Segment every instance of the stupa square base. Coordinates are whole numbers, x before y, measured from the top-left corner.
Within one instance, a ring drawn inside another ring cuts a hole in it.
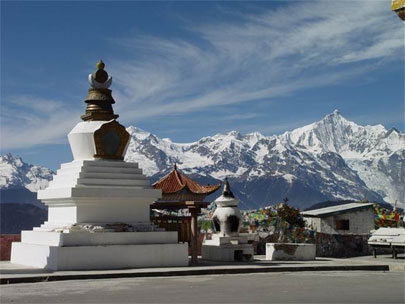
[[[243,244],[235,245],[229,244],[220,246],[210,245],[206,245],[202,244],[202,259],[209,260],[230,262],[239,261],[249,261],[253,260],[254,251],[252,245],[248,244]]]
[[[80,246],[71,246],[63,247],[21,243],[12,243],[12,252],[11,263],[54,270],[101,270],[150,267],[179,267],[188,266],[188,244],[152,244],[118,245]]]

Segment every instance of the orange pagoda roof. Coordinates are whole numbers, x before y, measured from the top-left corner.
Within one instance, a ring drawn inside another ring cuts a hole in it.
[[[221,184],[213,185],[202,185],[193,180],[178,170],[176,164],[175,164],[173,169],[170,173],[163,177],[152,185],[154,189],[161,189],[163,194],[172,194],[177,193],[184,189],[194,194],[199,194],[208,195],[214,192],[220,188]]]

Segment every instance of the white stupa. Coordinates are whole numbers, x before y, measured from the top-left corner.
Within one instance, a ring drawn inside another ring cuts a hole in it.
[[[217,207],[213,215],[212,219],[216,233],[212,235],[211,240],[205,239],[202,246],[202,258],[207,260],[230,261],[249,261],[253,259],[254,250],[252,245],[248,243],[247,237],[241,236],[239,234],[242,223],[241,213],[238,207],[239,201],[232,193],[228,180],[226,180],[222,195],[215,200]]]
[[[38,198],[48,206],[48,221],[31,231],[21,231],[22,242],[12,244],[11,263],[58,270],[101,269],[113,269],[143,267],[188,266],[188,244],[178,244],[177,232],[166,232],[158,229],[150,223],[150,205],[161,196],[161,190],[153,189],[137,163],[128,163],[123,161],[130,137],[124,126],[117,122],[118,115],[114,114],[112,106],[114,102],[109,88],[112,80],[104,69],[104,64],[101,60],[97,65],[98,71],[88,76],[91,87],[88,91],[86,113],[82,116],[83,122],[78,123],[68,135],[69,142],[74,158],[72,162],[63,164],[47,189],[38,192]]]

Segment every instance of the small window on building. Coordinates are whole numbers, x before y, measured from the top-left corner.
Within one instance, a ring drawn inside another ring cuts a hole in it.
[[[336,223],[336,230],[349,230],[349,220],[337,220]]]

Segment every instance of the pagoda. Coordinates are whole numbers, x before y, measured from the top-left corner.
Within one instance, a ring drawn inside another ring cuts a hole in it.
[[[86,112],[81,117],[83,121],[78,123],[67,136],[74,158],[72,162],[63,164],[46,189],[38,192],[38,198],[48,206],[48,221],[30,231],[22,231],[22,243],[12,243],[11,263],[56,270],[113,269],[143,267],[188,266],[188,251],[187,244],[178,244],[177,233],[163,230],[150,223],[150,205],[161,197],[161,190],[152,188],[150,182],[136,163],[125,162],[124,158],[130,137],[124,126],[117,121],[118,115],[114,113],[112,106],[115,102],[109,89],[113,80],[104,69],[104,62],[98,61],[96,72],[89,75],[90,86],[86,100]]]
[[[162,193],[162,197],[161,201],[168,201],[166,202],[175,201],[204,201],[207,195],[212,194],[220,188],[221,184],[213,185],[202,185],[192,179],[186,175],[179,171],[176,164],[174,164],[174,168],[170,173],[163,177],[152,185],[154,189],[161,189]]]
[[[152,185],[154,189],[158,189],[162,191],[162,198],[156,201],[151,207],[153,209],[168,210],[188,209],[191,216],[189,220],[178,217],[161,217],[157,220],[162,224],[170,220],[171,224],[178,222],[176,230],[179,234],[179,239],[190,243],[191,247],[191,264],[195,266],[198,262],[198,237],[199,233],[198,224],[198,217],[201,213],[201,209],[206,207],[210,204],[204,201],[207,195],[211,194],[218,190],[221,186],[221,183],[214,185],[202,185],[192,179],[178,170],[177,165],[174,164],[173,170]],[[188,223],[186,225],[187,231],[184,231],[184,223]],[[185,235],[190,235],[192,238],[182,237]]]

